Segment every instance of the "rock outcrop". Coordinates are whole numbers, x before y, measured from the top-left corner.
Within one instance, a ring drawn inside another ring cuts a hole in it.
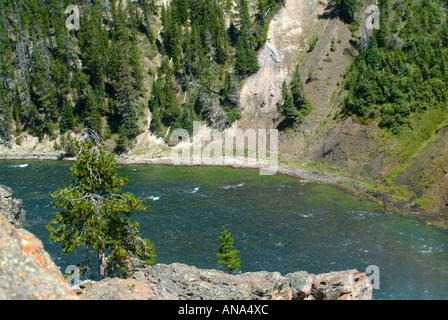
[[[24,223],[25,215],[21,200],[15,200],[10,197],[12,193],[10,189],[0,185],[0,296],[0,300],[4,300],[53,299],[57,300],[66,299],[78,299],[77,295],[70,288],[57,266],[55,265],[50,256],[44,249],[42,242],[35,236],[27,230],[19,227]]]
[[[25,220],[25,210],[23,209],[23,205],[22,200],[14,199],[12,197],[12,190],[6,186],[0,185],[0,215],[3,215],[13,225],[18,228],[22,227]]]
[[[126,279],[105,279],[99,282],[85,281],[80,284],[80,298],[87,300],[368,300],[372,299],[372,286],[366,275],[355,270],[328,273],[316,275],[301,271],[288,274],[284,276],[277,272],[251,272],[232,275],[216,270],[209,269],[205,270],[177,263],[169,264],[159,264],[136,271],[132,278]]]

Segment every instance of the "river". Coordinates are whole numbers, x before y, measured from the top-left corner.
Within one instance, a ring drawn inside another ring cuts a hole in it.
[[[144,213],[136,213],[134,217],[140,224],[142,234],[155,244],[158,263],[179,262],[203,268],[221,269],[216,256],[222,224],[232,233],[235,248],[240,250],[241,265],[239,272],[265,271],[277,271],[283,274],[300,270],[316,273],[353,269],[365,272],[369,265],[378,266],[379,280],[373,293],[373,299],[448,299],[448,231],[426,225],[421,221],[396,214],[383,212],[378,204],[362,199],[331,186],[306,182],[297,178],[280,175],[260,176],[258,171],[217,167],[129,166],[117,169],[120,175],[129,177],[129,184],[122,190],[146,199],[151,209]],[[63,270],[69,265],[78,263],[82,257],[82,252],[61,256],[60,245],[50,241],[45,225],[53,218],[56,211],[51,205],[49,193],[70,183],[72,178],[68,176],[70,164],[65,162],[39,161],[5,161],[0,161],[0,183],[13,189],[13,197],[22,199],[27,212],[25,228],[39,237],[57,265]]]

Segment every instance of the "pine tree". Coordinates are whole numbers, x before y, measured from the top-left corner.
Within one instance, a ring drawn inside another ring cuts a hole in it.
[[[83,71],[78,71],[75,76],[74,84],[76,88],[77,94],[77,103],[75,107],[79,116],[84,123],[84,125],[97,132],[100,133],[102,128],[101,123],[101,115],[99,110],[98,103],[93,90],[89,82],[89,76],[82,72]]]
[[[86,16],[83,21],[83,26],[78,33],[80,50],[81,51],[84,70],[90,77],[91,84],[94,90],[98,89],[101,97],[105,95],[106,72],[107,66],[106,64],[109,58],[109,41],[107,32],[102,23],[102,13],[99,2],[96,2],[92,7],[90,15]]]
[[[299,111],[300,115],[298,122],[301,122],[304,116],[308,115],[310,113],[312,108],[311,101],[306,97],[304,85],[303,81],[301,79],[301,75],[299,65],[297,65],[296,69],[293,75],[293,78],[291,82],[291,87],[290,91],[292,95],[294,107]]]
[[[129,56],[129,62],[132,69],[132,75],[135,82],[135,87],[134,89],[138,92],[142,92],[143,88],[143,79],[144,81],[143,73],[140,71],[144,68],[142,68],[141,59],[141,55],[136,42],[132,42],[130,47]]]
[[[10,104],[9,100],[3,81],[2,82],[0,78],[0,140],[9,140],[11,128],[12,118],[12,113]]]
[[[201,74],[203,69],[206,68],[205,55],[204,48],[200,36],[200,32],[198,23],[194,23],[192,26],[191,39],[191,45],[192,49],[191,62],[192,75],[197,76]]]
[[[296,125],[302,123],[304,117],[310,113],[312,109],[311,101],[306,97],[303,81],[301,79],[300,70],[297,64],[289,89],[285,80],[283,83],[282,88],[283,104],[278,106],[280,111],[285,117],[287,121],[289,126]]]
[[[238,38],[236,49],[235,58],[235,71],[241,76],[249,76],[257,72],[259,68],[256,52],[251,50],[250,47],[249,42],[246,36],[243,35]]]
[[[85,125],[96,132],[101,135],[103,131],[102,128],[102,120],[100,111],[98,105],[97,101],[94,96],[94,95],[91,94],[88,99],[88,111],[87,115],[85,119]]]
[[[224,264],[225,271],[230,274],[239,268],[240,265],[239,250],[233,249],[233,238],[231,237],[231,233],[226,230],[224,225],[221,232],[222,236],[218,238],[221,240],[219,251],[217,255],[219,259],[217,264]]]
[[[249,36],[252,31],[252,22],[250,16],[249,9],[248,0],[238,0],[236,9],[238,13],[237,14],[239,29],[242,35]]]
[[[193,111],[191,107],[185,105],[182,109],[182,113],[179,119],[177,128],[178,127],[182,128],[186,130],[191,134],[193,134],[193,123],[194,119],[192,111]]]
[[[65,102],[62,106],[61,111],[61,117],[59,127],[62,134],[70,130],[74,129],[75,125],[75,121],[73,111],[73,107],[72,107],[66,103]]]
[[[336,0],[336,4],[338,5],[340,14],[342,18],[343,19],[348,23],[355,21],[355,14],[361,4],[360,0]]]
[[[155,37],[154,32],[151,27],[151,10],[150,5],[147,0],[138,0],[139,3],[142,9],[144,18],[145,24],[146,35],[151,43],[155,42]]]
[[[99,275],[101,279],[124,272],[128,276],[136,265],[152,265],[155,260],[154,245],[147,239],[141,238],[138,222],[131,222],[130,217],[136,211],[144,211],[150,209],[144,205],[145,200],[136,197],[129,193],[121,193],[122,188],[128,183],[127,178],[119,177],[116,172],[116,161],[113,154],[107,154],[104,146],[94,144],[93,139],[77,144],[80,150],[76,163],[72,166],[70,175],[74,178],[74,183],[70,185],[59,189],[50,195],[54,200],[53,205],[61,210],[47,226],[52,240],[62,243],[62,254],[70,253],[79,246],[84,246],[97,253],[99,265]]]
[[[162,126],[161,123],[159,112],[159,106],[157,101],[153,104],[152,109],[152,119],[150,125],[150,130],[155,133],[158,134],[160,133],[161,127]]]
[[[51,76],[53,68],[53,60],[47,47],[46,42],[39,29],[33,35],[34,49],[33,47],[32,60],[33,70],[31,78],[33,84],[32,87],[32,91],[37,98],[34,101],[41,117],[35,118],[37,120],[37,127],[35,124],[33,129],[38,131],[38,135],[42,135],[44,131],[51,132],[51,124],[57,121],[59,114],[58,107],[57,92],[54,81]]]
[[[179,21],[181,25],[185,25],[189,17],[188,2],[188,0],[173,0],[172,2],[172,6],[174,6],[175,14]]]
[[[285,100],[281,108],[282,112],[282,113],[286,118],[288,120],[292,123],[295,123],[299,117],[300,114],[294,105],[293,97],[289,92],[286,96]]]
[[[182,111],[174,93],[174,80],[171,74],[166,76],[163,87],[161,91],[161,102],[160,106],[161,110],[162,122],[168,126],[174,123],[178,118],[181,114]]]

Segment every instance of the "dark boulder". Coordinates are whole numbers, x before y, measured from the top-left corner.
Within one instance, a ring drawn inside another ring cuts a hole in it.
[[[5,216],[8,221],[18,228],[22,227],[22,226],[25,221],[25,210],[23,209],[23,205],[22,200],[14,199],[12,197],[12,190],[4,185],[0,185],[0,215]]]

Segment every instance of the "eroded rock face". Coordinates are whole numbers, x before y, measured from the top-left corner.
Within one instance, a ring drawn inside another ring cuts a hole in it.
[[[23,208],[22,200],[14,199],[12,197],[12,190],[4,185],[0,185],[0,215],[5,216],[8,221],[18,228],[22,227],[22,226],[25,221],[25,211]]]
[[[302,271],[288,274],[284,276],[277,272],[251,272],[234,275],[211,269],[199,269],[195,267],[177,263],[168,265],[161,264],[138,270],[131,279],[107,279],[97,282],[88,281],[80,284],[81,290],[80,295],[81,299],[92,300],[119,300],[123,299],[128,300],[235,300],[335,300],[339,299],[368,300],[372,299],[372,287],[366,275],[354,270],[315,275]]]
[[[366,275],[360,273],[356,270],[347,270],[349,271],[333,272],[317,275],[314,280],[311,291],[311,297],[318,300],[370,300],[372,297],[372,287]]]

